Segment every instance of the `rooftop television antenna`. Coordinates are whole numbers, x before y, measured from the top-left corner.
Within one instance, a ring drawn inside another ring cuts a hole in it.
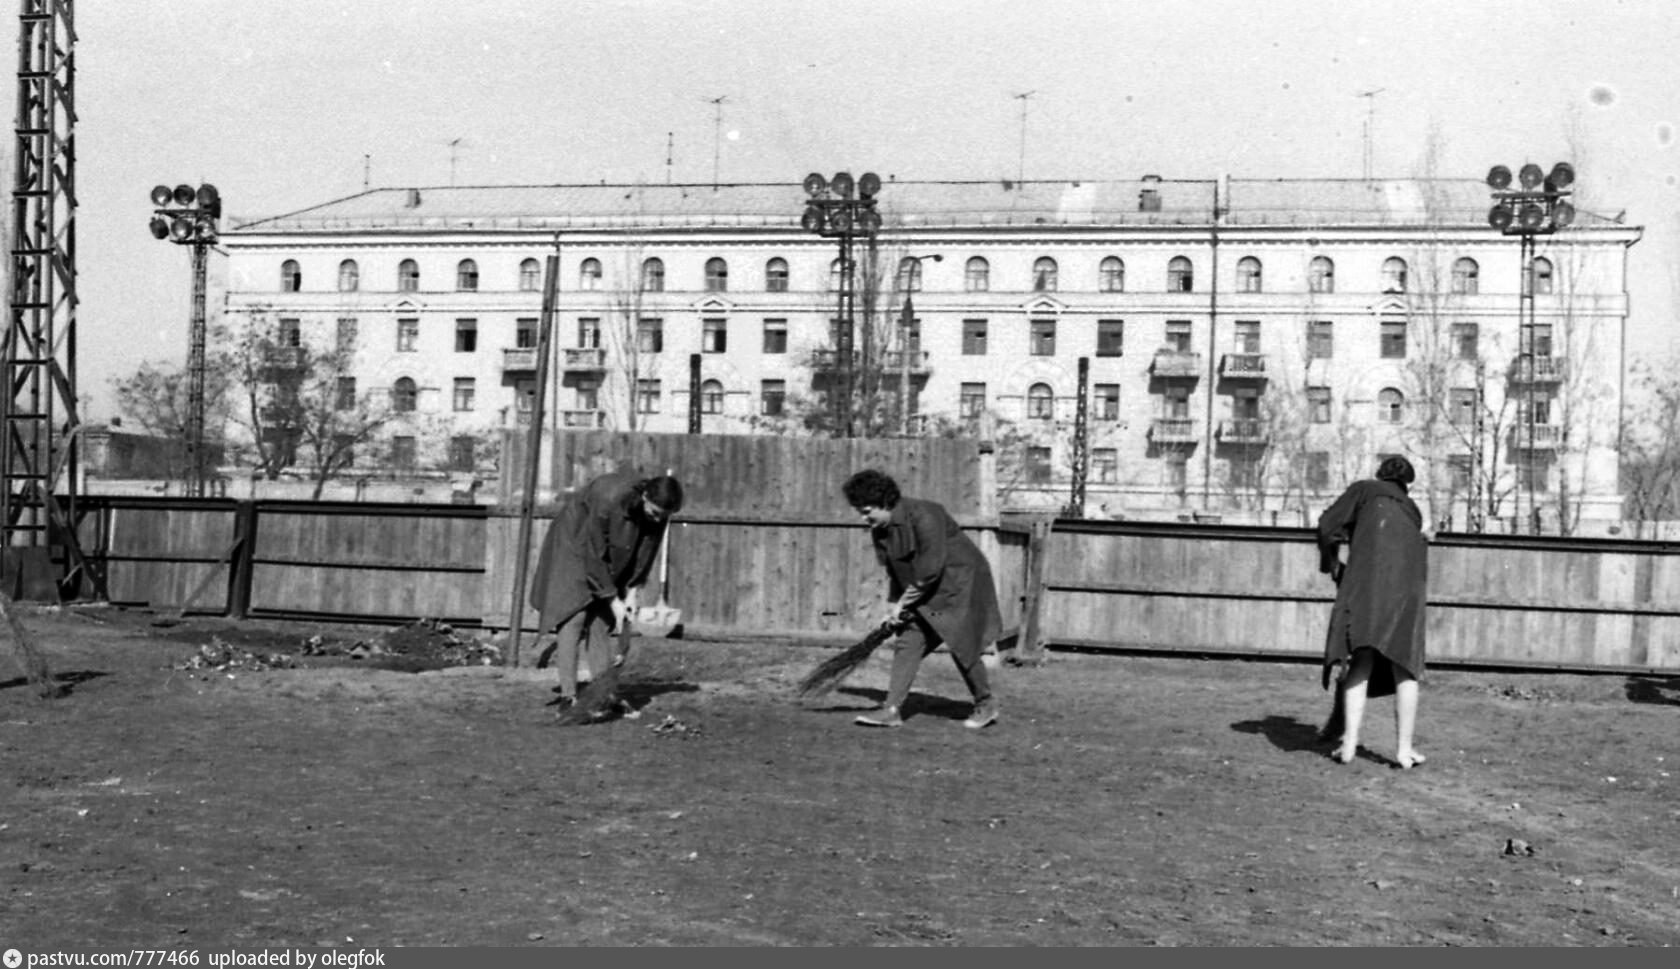
[[[1373,176],[1373,148],[1375,117],[1375,97],[1386,89],[1371,89],[1359,93],[1355,96],[1367,99],[1367,117],[1364,127],[1362,162],[1362,172],[1364,180],[1369,181]]]
[[[1028,106],[1028,100],[1038,92],[1034,90],[1013,95],[1013,98],[1021,101],[1020,131],[1017,183],[1024,181],[1024,162],[1026,143],[1026,133]]]

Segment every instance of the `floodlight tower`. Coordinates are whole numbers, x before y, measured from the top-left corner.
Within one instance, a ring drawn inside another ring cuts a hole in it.
[[[1508,236],[1516,235],[1520,240],[1519,349],[1515,377],[1522,382],[1526,412],[1523,422],[1527,460],[1523,484],[1529,498],[1530,534],[1539,534],[1540,522],[1535,476],[1536,434],[1535,384],[1541,373],[1536,364],[1534,284],[1535,236],[1549,235],[1574,223],[1575,208],[1567,199],[1577,173],[1567,161],[1555,164],[1549,174],[1533,163],[1523,164],[1516,175],[1519,188],[1512,189],[1512,170],[1500,164],[1493,167],[1486,178],[1495,202],[1488,215],[1489,224]]]
[[[188,466],[185,493],[190,497],[203,497],[208,475],[205,444],[206,286],[208,249],[218,240],[222,205],[218,190],[207,182],[195,188],[184,183],[173,187],[160,183],[149,194],[155,210],[149,227],[155,238],[192,248],[192,299],[189,332],[187,429]]]
[[[875,173],[867,172],[855,181],[848,172],[839,172],[831,180],[818,173],[808,174],[802,184],[809,198],[800,223],[805,230],[838,241],[840,269],[835,337],[838,378],[833,400],[838,431],[847,439],[855,436],[854,403],[853,399],[856,363],[854,353],[856,264],[853,256],[854,242],[860,237],[873,247],[881,222],[875,199],[881,188],[881,181]]]

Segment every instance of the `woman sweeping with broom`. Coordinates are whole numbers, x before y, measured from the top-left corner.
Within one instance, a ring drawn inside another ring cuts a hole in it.
[[[880,711],[856,719],[861,726],[896,728],[904,723],[902,710],[923,658],[941,643],[945,643],[973,698],[974,709],[963,725],[974,730],[990,726],[999,718],[981,652],[1001,634],[1001,618],[992,574],[986,559],[940,503],[902,496],[893,478],[872,468],[855,473],[843,485],[844,496],[871,528],[871,537],[877,556],[888,572],[888,622],[897,634],[888,692]]]

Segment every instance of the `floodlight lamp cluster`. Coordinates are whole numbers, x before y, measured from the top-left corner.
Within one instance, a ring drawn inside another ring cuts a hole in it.
[[[150,197],[154,207],[154,215],[149,224],[150,230],[156,239],[185,244],[214,242],[218,235],[217,220],[221,217],[222,205],[218,190],[213,184],[205,183],[196,188],[187,184],[180,184],[173,187],[161,183],[151,190]]]
[[[867,172],[857,179],[847,172],[839,172],[830,179],[819,173],[811,173],[804,178],[803,186],[809,198],[800,223],[805,230],[825,236],[874,235],[880,229],[881,219],[876,209],[876,197],[882,186],[879,176],[872,172]]]
[[[1535,163],[1524,164],[1514,176],[1517,188],[1513,188],[1513,173],[1507,166],[1496,165],[1488,173],[1486,183],[1492,189],[1495,203],[1488,213],[1488,223],[1506,235],[1533,235],[1550,234],[1572,224],[1576,213],[1573,205],[1566,200],[1576,176],[1573,166],[1566,162],[1558,162],[1548,173]]]

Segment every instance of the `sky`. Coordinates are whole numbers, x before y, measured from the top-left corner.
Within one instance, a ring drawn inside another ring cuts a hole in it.
[[[113,417],[111,383],[144,361],[184,362],[192,276],[186,249],[151,238],[149,190],[155,183],[215,183],[234,219],[289,212],[375,187],[658,181],[799,181],[807,171],[870,170],[904,179],[1074,179],[1362,176],[1368,139],[1373,177],[1416,176],[1433,139],[1439,175],[1481,178],[1492,165],[1573,161],[1584,206],[1645,228],[1630,254],[1630,358],[1674,353],[1680,295],[1680,4],[1670,0],[1411,0],[1405,3],[1346,0],[677,0],[170,0],[168,4],[84,0],[76,6],[78,369],[84,423]]]

